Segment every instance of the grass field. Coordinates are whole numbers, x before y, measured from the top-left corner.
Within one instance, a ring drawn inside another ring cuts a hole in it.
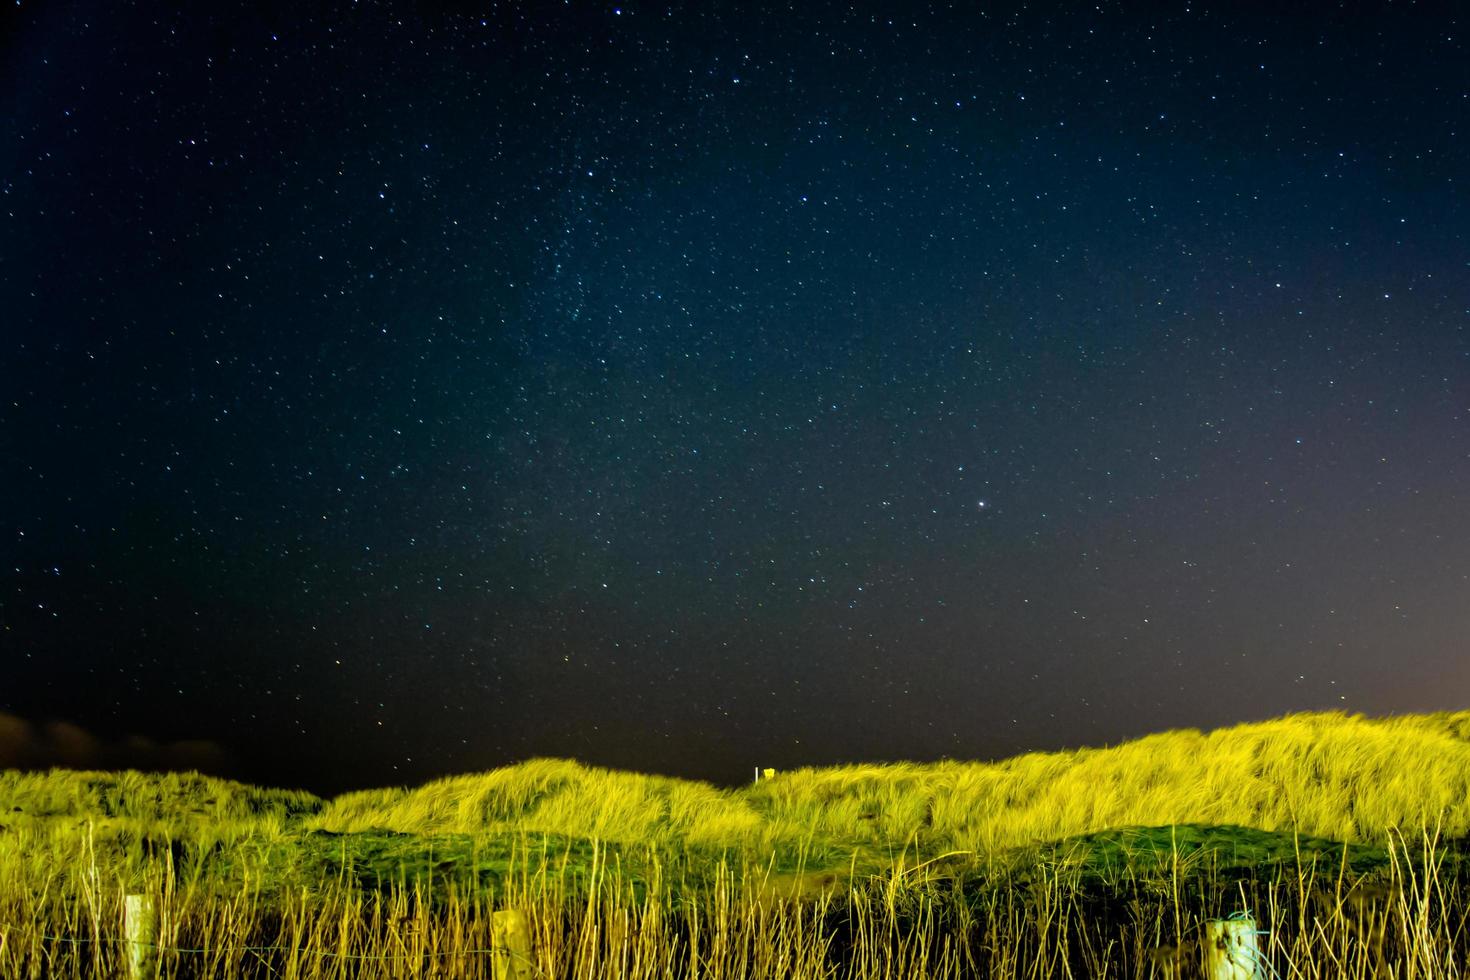
[[[415,787],[350,793],[331,800],[193,775],[83,772],[0,773],[0,977],[127,976],[129,955],[163,976],[336,977],[1177,977],[1205,975],[1213,921],[1248,911],[1259,929],[1260,965],[1240,977],[1457,977],[1465,974],[1470,796],[1470,711],[1373,719],[1341,713],[1302,714],[1205,733],[1175,730],[1108,748],[1027,755],[999,762],[868,765],[788,771],[739,790],[546,759]],[[123,911],[128,894],[147,896],[155,920],[147,947],[127,944]],[[506,925],[524,924],[526,962],[507,959]]]

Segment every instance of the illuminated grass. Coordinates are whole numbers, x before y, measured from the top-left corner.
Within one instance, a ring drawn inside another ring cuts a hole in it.
[[[186,976],[490,976],[491,913],[507,906],[530,914],[543,967],[556,976],[1166,976],[1197,961],[1203,920],[1248,908],[1271,933],[1265,945],[1285,977],[1460,976],[1467,952],[1465,836],[1470,816],[1470,712],[1373,720],[1339,713],[1295,716],[1208,733],[1170,732],[1107,749],[1029,755],[999,762],[851,766],[786,772],[742,790],[545,759],[415,787],[347,794],[332,801],[196,776],[87,773],[0,774],[0,976],[114,976],[120,968],[122,895],[150,893],[161,909],[165,967]]]

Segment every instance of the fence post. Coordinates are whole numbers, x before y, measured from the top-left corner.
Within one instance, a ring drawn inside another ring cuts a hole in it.
[[[492,973],[494,980],[532,980],[536,970],[532,960],[528,917],[523,909],[504,909],[492,913]]]
[[[158,963],[157,946],[157,921],[156,910],[152,896],[141,894],[126,894],[124,901],[124,929],[126,937],[127,971],[128,980],[156,980]]]
[[[1264,933],[1256,929],[1256,921],[1248,915],[1238,913],[1227,919],[1210,919],[1205,924],[1205,975],[1208,980],[1266,980],[1272,972],[1260,949],[1257,936]]]

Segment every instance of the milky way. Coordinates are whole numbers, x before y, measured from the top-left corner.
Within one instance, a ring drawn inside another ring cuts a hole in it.
[[[212,5],[183,12],[86,2],[5,11],[0,168],[0,710],[41,724],[61,719],[105,738],[206,739],[230,751],[234,775],[325,790],[417,780],[547,755],[734,783],[752,768],[890,759],[987,758],[1330,707],[1372,713],[1466,707],[1470,685],[1470,212],[1466,198],[1470,58],[1455,17],[1395,8],[1254,18],[1232,4],[1021,12],[830,6],[517,4],[427,12],[408,4]]]

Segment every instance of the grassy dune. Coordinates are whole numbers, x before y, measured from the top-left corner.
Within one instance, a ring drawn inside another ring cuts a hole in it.
[[[1200,955],[1203,923],[1245,906],[1272,922],[1274,961],[1304,976],[1457,976],[1467,950],[1462,845],[1470,830],[1470,711],[1373,719],[1342,713],[1300,714],[1208,732],[1172,731],[1107,748],[1030,754],[998,762],[866,765],[796,770],[738,789],[544,759],[414,787],[349,793],[330,800],[199,776],[85,772],[0,773],[0,976],[112,976],[121,969],[122,895],[148,893],[165,909],[164,972],[184,976],[490,976],[495,909],[529,909],[544,969],[564,976],[933,976],[1002,975],[1182,976]],[[608,964],[631,948],[642,949],[642,966]],[[705,956],[699,944],[719,934],[725,952]]]
[[[759,850],[803,845],[900,849],[916,839],[941,850],[990,851],[1071,837],[1113,827],[1178,823],[1231,824],[1361,842],[1380,842],[1390,827],[1416,826],[1443,814],[1447,834],[1462,837],[1470,826],[1470,715],[1466,712],[1371,719],[1339,712],[1304,714],[1212,731],[1177,730],[1106,748],[1025,755],[999,762],[865,765],[788,771],[752,787],[723,791],[707,784],[585,767],[572,761],[539,759],[493,772],[449,778],[418,787],[346,794],[326,804],[306,825],[339,833],[381,829],[413,834],[474,833],[528,830],[630,843],[652,841],[669,848],[704,846]]]

